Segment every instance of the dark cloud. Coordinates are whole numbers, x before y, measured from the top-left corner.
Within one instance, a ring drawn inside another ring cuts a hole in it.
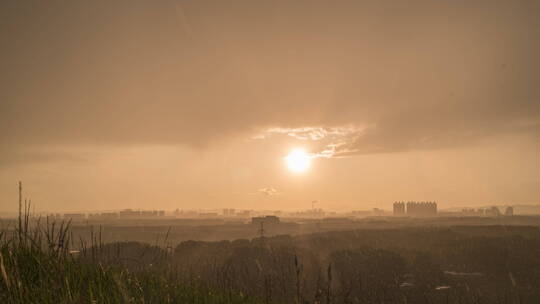
[[[291,129],[314,127],[319,131],[351,126],[362,130],[332,136],[340,140],[334,147],[336,154],[391,152],[415,149],[432,149],[471,145],[486,137],[520,133],[538,138],[540,117],[540,88],[537,74],[540,67],[540,5],[538,1],[340,1],[181,1],[138,2],[129,1],[55,2],[2,2],[0,10],[0,67],[0,150],[12,150],[32,145],[94,144],[177,144],[206,145],[236,137],[249,137],[272,128]],[[320,140],[321,133],[304,133],[299,135]]]
[[[34,165],[40,163],[66,163],[75,164],[86,163],[97,155],[87,152],[83,152],[78,149],[70,149],[69,147],[53,148],[45,146],[26,146],[24,147],[19,147],[12,149],[5,149],[0,160],[0,169],[15,168],[21,165]]]

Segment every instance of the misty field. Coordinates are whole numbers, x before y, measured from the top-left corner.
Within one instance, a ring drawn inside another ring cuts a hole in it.
[[[538,303],[540,299],[540,231],[539,227],[468,226],[441,228],[420,227],[399,229],[370,229],[291,236],[286,235],[273,237],[213,242],[187,241],[172,245],[163,235],[163,242],[151,245],[146,243],[130,242],[102,243],[99,226],[92,231],[88,241],[73,239],[69,223],[53,223],[43,219],[32,219],[27,215],[22,217],[14,229],[3,231],[1,235],[0,264],[0,303]]]

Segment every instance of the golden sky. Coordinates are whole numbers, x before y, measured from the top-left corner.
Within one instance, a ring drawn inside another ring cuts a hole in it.
[[[491,203],[537,203],[540,196],[540,1],[518,1],[316,1],[234,1],[166,0],[162,1],[1,1],[0,9],[0,211],[16,210],[17,181],[22,179],[38,210],[79,210],[133,208],[186,208],[305,209],[316,199],[322,209],[347,209],[388,208],[394,200],[436,200],[444,207]],[[304,149],[312,164],[304,172],[293,172],[284,159],[293,149]]]

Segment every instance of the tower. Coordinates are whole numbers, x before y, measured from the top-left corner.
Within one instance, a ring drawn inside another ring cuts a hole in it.
[[[393,215],[396,216],[404,216],[405,214],[405,203],[403,202],[394,202],[393,207]]]

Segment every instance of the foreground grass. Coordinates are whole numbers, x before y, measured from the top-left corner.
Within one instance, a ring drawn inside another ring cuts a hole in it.
[[[27,225],[23,225],[10,236],[0,233],[0,303],[202,303],[247,303],[259,303],[255,300],[250,299],[239,293],[214,291],[200,286],[192,286],[180,283],[166,269],[154,270],[150,268],[132,272],[120,266],[110,265],[106,266],[96,261],[78,259],[69,253],[68,245],[69,226],[62,226],[55,231],[37,226],[30,233]]]

